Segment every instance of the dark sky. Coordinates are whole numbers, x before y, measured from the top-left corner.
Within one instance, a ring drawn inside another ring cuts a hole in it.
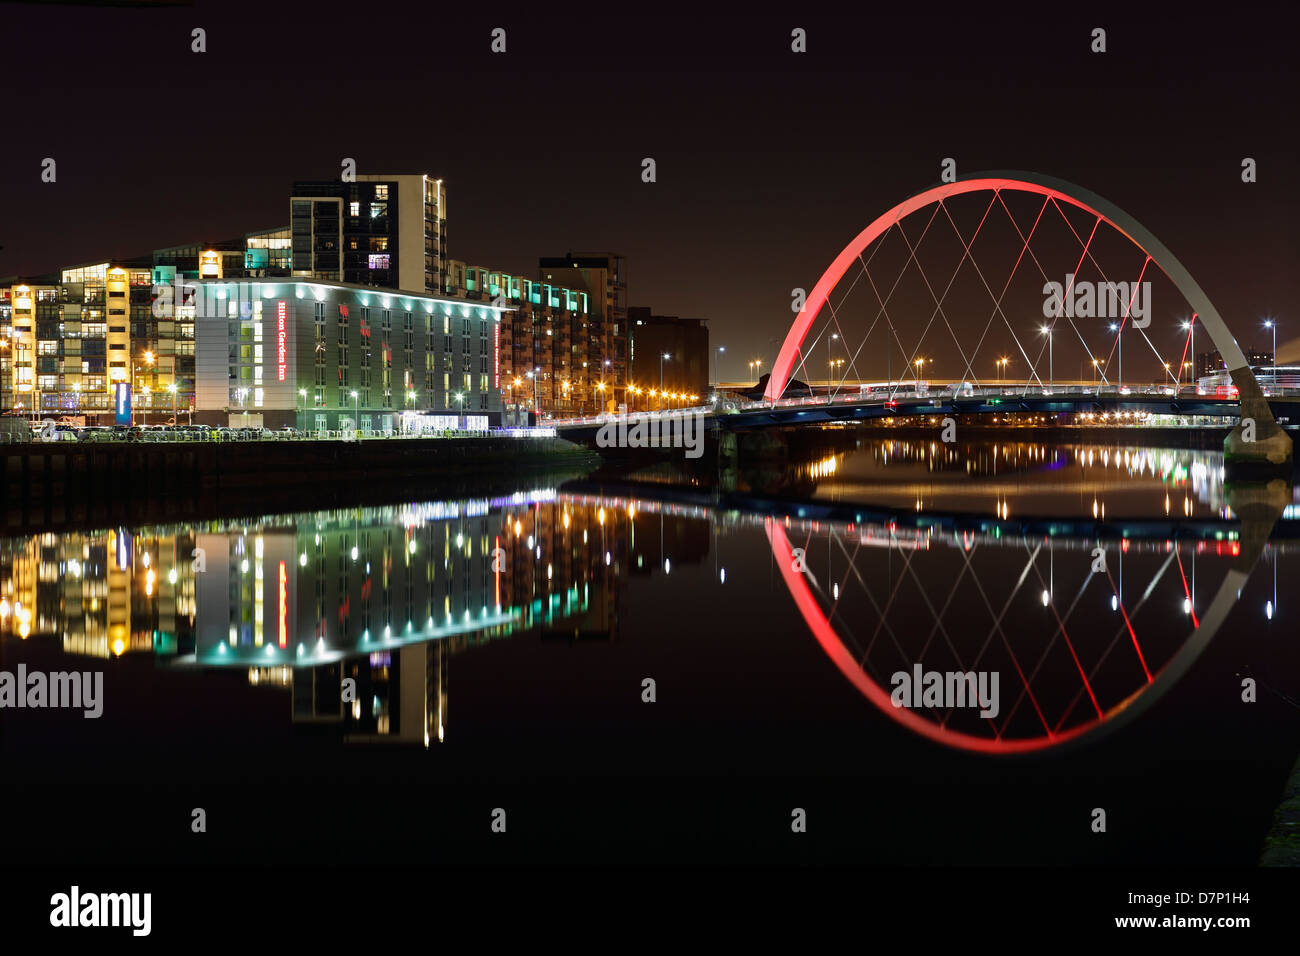
[[[772,358],[791,321],[790,289],[812,287],[839,250],[869,222],[907,196],[938,182],[942,158],[955,157],[959,170],[1032,169],[1091,188],[1136,216],[1183,260],[1246,346],[1267,344],[1258,326],[1264,314],[1281,320],[1281,339],[1298,338],[1296,56],[1285,13],[1255,6],[1207,18],[1184,4],[1163,11],[978,5],[950,15],[937,5],[856,5],[850,13],[806,3],[775,17],[754,12],[724,17],[660,4],[544,5],[522,14],[473,6],[227,2],[158,10],[0,3],[6,37],[7,137],[1,152],[0,275],[21,274],[288,223],[287,194],[293,179],[337,177],[342,157],[355,157],[361,172],[430,172],[447,183],[451,256],[532,275],[538,256],[585,250],[616,250],[628,259],[631,304],[710,320],[714,342],[729,346],[722,377],[740,377],[744,358]],[[1242,184],[1239,165],[1246,155],[1258,160],[1259,182]],[[1092,27],[1108,28],[1108,53],[1088,52]],[[40,163],[48,155],[58,160],[58,183],[40,183]],[[507,28],[508,53],[490,54],[490,30]],[[808,30],[808,54],[790,53],[790,30]],[[189,52],[193,26],[206,28],[208,53]],[[641,158],[656,158],[658,182],[641,182]],[[950,353],[939,341],[927,352],[943,363]]]

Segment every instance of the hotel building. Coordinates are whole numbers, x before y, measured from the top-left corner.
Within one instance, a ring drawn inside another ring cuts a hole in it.
[[[445,428],[476,428],[500,423],[500,309],[489,304],[379,290],[366,286],[293,279],[269,280],[198,280],[182,284],[193,293],[195,319],[196,423],[277,428],[289,425],[308,431],[357,430],[367,434],[403,431],[402,413],[439,413]]]

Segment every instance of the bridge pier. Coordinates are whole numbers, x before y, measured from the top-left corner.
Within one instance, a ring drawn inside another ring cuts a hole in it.
[[[1225,465],[1243,465],[1289,467],[1293,457],[1293,444],[1291,439],[1277,423],[1257,382],[1247,368],[1247,375],[1232,375],[1240,393],[1241,420],[1233,429],[1224,442]]]

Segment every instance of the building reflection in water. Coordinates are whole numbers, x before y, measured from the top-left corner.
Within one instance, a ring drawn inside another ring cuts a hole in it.
[[[1152,663],[1174,658],[1217,580],[1242,553],[1241,525],[1215,517],[1166,516],[1152,499],[1151,520],[1104,526],[1086,515],[1037,523],[1008,517],[1002,504],[983,516],[877,509],[836,502],[738,505],[715,489],[591,487],[571,482],[563,493],[546,488],[505,497],[214,521],[198,524],[0,539],[0,635],[8,647],[15,641],[47,641],[70,655],[106,658],[149,654],[164,668],[243,669],[250,683],[288,695],[293,722],[333,726],[345,741],[427,745],[447,739],[450,659],[480,644],[522,634],[559,641],[618,640],[620,593],[637,579],[712,562],[712,585],[732,594],[736,570],[753,569],[753,543],[780,526],[781,538],[805,548],[812,593],[800,609],[812,615],[814,598],[848,643],[897,627],[943,602],[941,595],[907,597],[911,582],[967,580],[992,595],[1012,563],[1029,561],[1028,583],[1004,582],[1015,598],[1006,621],[1028,639],[1044,626],[1045,641],[1079,626],[1082,647],[1141,646]],[[1164,468],[1171,481],[1211,480],[1213,462],[1172,462],[1121,451],[1129,468]],[[1293,528],[1271,542],[1262,530],[1258,545],[1274,582],[1282,555],[1296,550]],[[809,480],[836,480],[845,470],[842,455],[800,464]],[[1127,624],[1142,604],[1123,614],[1129,597],[1182,612]],[[1088,597],[1088,613],[1070,620],[1083,576],[1106,593]],[[1108,573],[1087,578],[1099,545],[1111,556]],[[1281,615],[1275,584],[1263,613],[1270,622]],[[731,535],[751,553],[724,555]],[[1295,518],[1284,491],[1272,506]],[[1067,659],[1060,673],[1070,676],[1078,666]],[[964,667],[976,659],[957,646]],[[737,564],[729,584],[726,555]],[[958,606],[956,620],[975,620]],[[888,454],[907,459],[897,444]]]
[[[279,686],[290,692],[294,721],[337,724],[345,740],[429,743],[446,739],[449,658],[475,645],[525,631],[550,638],[613,640],[617,637],[616,580],[626,566],[633,522],[612,520],[606,508],[575,508],[548,489],[501,498],[347,510],[215,522],[193,527],[163,527],[0,539],[0,634],[23,640],[57,640],[65,654],[104,657],[149,653],[169,667],[246,668],[251,684]]]

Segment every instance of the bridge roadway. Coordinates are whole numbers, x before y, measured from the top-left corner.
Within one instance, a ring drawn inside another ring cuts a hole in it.
[[[891,400],[886,392],[863,397],[858,391],[829,400],[823,396],[787,398],[774,403],[759,401],[725,402],[725,410],[707,406],[627,414],[627,424],[698,413],[706,415],[706,429],[710,431],[821,424],[919,416],[1022,413],[1089,413],[1114,416],[1137,412],[1164,415],[1213,417],[1235,421],[1241,413],[1238,398],[1197,394],[1196,389],[1153,386],[1117,389],[1113,387],[1069,386],[1026,390],[1022,387],[966,388],[950,386],[921,395],[900,389]],[[599,416],[548,421],[561,437],[574,441],[594,441],[602,425],[618,421],[618,415],[606,414]],[[1292,424],[1300,410],[1300,390],[1286,389],[1284,394],[1268,398],[1269,405],[1280,424]]]

